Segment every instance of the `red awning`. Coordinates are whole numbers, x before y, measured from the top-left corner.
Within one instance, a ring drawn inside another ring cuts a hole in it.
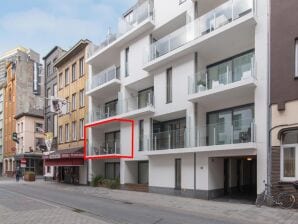
[[[82,158],[62,158],[60,159],[45,159],[45,166],[83,166],[84,164],[84,159]]]
[[[83,149],[81,148],[69,148],[71,149],[60,150],[48,155],[43,155],[43,158],[45,162],[45,166],[80,166],[84,165],[84,158]]]

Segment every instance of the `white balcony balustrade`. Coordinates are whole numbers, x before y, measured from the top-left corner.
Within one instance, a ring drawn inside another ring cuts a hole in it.
[[[253,0],[230,0],[196,19],[182,27],[171,33],[151,44],[150,49],[149,62],[178,48],[189,42],[194,40],[211,32],[230,23],[243,16],[248,14],[253,11]]]
[[[91,91],[98,87],[102,86],[107,83],[113,80],[120,80],[120,68],[114,65],[97,74],[92,76],[88,84],[88,91]]]
[[[215,89],[219,89],[223,87],[228,87],[231,83],[241,82],[249,80],[256,80],[254,55],[251,51],[251,53],[245,54],[234,59],[211,67],[206,70],[201,71],[189,78],[189,94],[201,93],[210,90]]]

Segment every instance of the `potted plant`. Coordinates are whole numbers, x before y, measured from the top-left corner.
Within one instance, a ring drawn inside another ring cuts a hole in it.
[[[35,173],[32,171],[26,171],[24,175],[24,180],[27,181],[35,181]]]

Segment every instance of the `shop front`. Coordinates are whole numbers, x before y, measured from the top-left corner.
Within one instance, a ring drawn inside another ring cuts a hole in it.
[[[23,176],[25,172],[29,171],[34,172],[36,176],[42,176],[43,174],[43,164],[42,153],[40,152],[32,152],[28,153],[18,154],[15,156],[15,162],[16,168],[18,168],[21,172],[22,176]]]
[[[87,163],[84,159],[83,148],[75,148],[73,149],[69,149],[57,151],[52,153],[48,155],[43,155],[44,162],[44,166],[48,167],[51,166],[55,167],[54,172],[54,179],[61,183],[76,184],[80,184],[87,185]]]

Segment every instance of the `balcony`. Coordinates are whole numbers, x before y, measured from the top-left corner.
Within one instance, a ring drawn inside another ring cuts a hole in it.
[[[145,91],[144,91],[136,96],[133,96],[122,101],[122,106],[123,112],[121,115],[121,117],[131,118],[143,116],[154,113],[155,112],[154,103],[154,94],[153,90],[149,89]]]
[[[154,17],[154,9],[152,0],[148,0],[141,3],[138,3],[128,11],[124,17],[119,20],[118,26],[118,30],[116,34],[108,34],[107,39],[96,48],[93,49],[93,52],[89,52],[90,57],[87,59],[87,63],[91,64],[95,63],[99,63],[103,64],[107,63],[114,58],[116,58],[122,46],[126,45],[125,44],[151,29],[155,26],[153,21]]]
[[[120,87],[120,67],[117,67],[114,65],[95,75],[93,75],[87,84],[87,90],[86,95],[100,95],[104,93],[105,94],[111,94],[111,89],[116,89]]]
[[[197,130],[187,129],[181,129],[163,132],[154,133],[150,136],[145,136],[142,140],[144,143],[145,154],[150,155],[172,154],[198,152],[213,152],[214,156],[223,154],[224,153],[231,155],[246,154],[254,154],[256,149],[255,136],[255,125],[253,119],[243,119],[241,120],[235,120],[231,123],[225,122],[216,123],[205,126],[200,126]],[[191,143],[191,136],[197,136],[195,143]]]
[[[189,95],[188,100],[192,102],[197,102],[203,104],[219,104],[225,101],[232,101],[236,104],[242,103],[238,101],[245,98],[251,98],[252,102],[254,98],[254,90],[256,86],[255,61],[253,51],[234,58],[223,63],[218,64],[200,72],[193,76],[189,78]]]
[[[88,146],[89,150],[88,156],[108,155],[120,155],[120,138],[119,140],[113,141],[108,141],[104,143],[101,145],[95,145]]]
[[[118,100],[98,106],[92,113],[89,113],[89,122],[94,122],[105,119],[117,116],[117,117],[122,118],[131,118],[135,117],[144,116],[148,114],[154,113],[155,109],[154,108],[154,96],[152,91],[147,91],[140,95],[135,96],[122,100]]]
[[[238,48],[244,47],[243,48],[247,47],[247,44],[253,41],[253,36],[250,34],[254,33],[254,27],[255,23],[253,10],[254,8],[253,0],[230,0],[209,12],[162,38],[151,44],[149,52],[148,63],[145,65],[144,70],[149,71],[154,69],[172,60],[197,51],[208,54],[208,49],[212,49],[216,46],[218,52],[228,52],[233,54],[233,49],[226,47],[232,45],[235,41],[240,42]]]

